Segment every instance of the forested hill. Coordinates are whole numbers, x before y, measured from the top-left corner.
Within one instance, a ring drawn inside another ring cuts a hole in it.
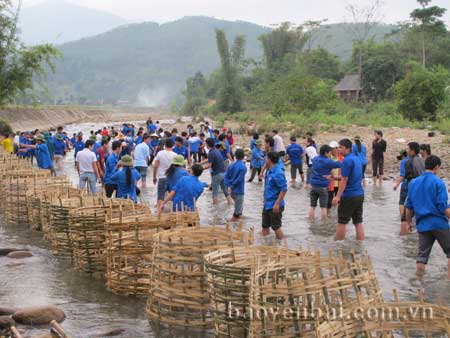
[[[231,42],[237,34],[246,36],[246,57],[260,60],[262,56],[262,48],[257,38],[271,29],[242,21],[226,21],[205,17],[187,17],[180,20],[160,25],[153,23],[130,24],[93,37],[87,38],[59,46],[65,58],[57,66],[56,75],[49,75],[50,102],[55,98],[59,103],[97,104],[101,102],[112,103],[119,101],[126,101],[143,105],[152,105],[166,103],[181,92],[184,87],[186,79],[197,71],[208,74],[219,66],[219,61],[215,38],[215,29],[223,29]],[[348,57],[351,51],[352,39],[349,31],[344,24],[324,26],[313,43],[324,47],[341,57]],[[387,25],[376,28],[379,37],[383,36],[390,29]]]

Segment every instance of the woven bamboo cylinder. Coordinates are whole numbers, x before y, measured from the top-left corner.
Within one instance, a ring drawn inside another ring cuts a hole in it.
[[[110,219],[120,217],[138,217],[147,216],[151,214],[149,206],[143,205],[138,205],[127,199],[111,199],[105,201],[104,205],[93,206],[80,208],[73,212],[70,230],[70,235],[73,248],[73,255],[75,268],[88,273],[94,273],[98,272],[102,273],[106,271],[106,224]]]
[[[30,170],[20,170],[18,171],[11,171],[4,175],[2,181],[3,190],[2,192],[5,197],[5,203],[3,207],[5,208],[5,217],[7,222],[14,225],[29,225],[26,195],[28,190],[36,185],[38,181],[50,177],[50,171]]]
[[[419,290],[419,301],[412,301],[404,302],[398,301],[398,297],[394,302],[385,302],[375,305],[360,305],[346,312],[341,316],[332,319],[319,325],[315,332],[307,336],[313,338],[346,338],[369,337],[392,338],[396,332],[396,336],[409,337],[450,337],[450,307],[446,306],[442,303],[434,304],[424,302],[423,297],[423,293]]]
[[[239,246],[250,245],[253,241],[253,231],[231,230],[227,225],[227,228],[212,227],[192,229],[181,229],[168,232],[162,232],[155,236],[155,247],[153,253],[153,262],[151,278],[151,286],[146,310],[150,319],[169,325],[202,329],[211,327],[213,323],[210,305],[207,276],[204,270],[204,255],[216,250]]]
[[[285,247],[269,246],[252,246],[248,247],[240,247],[223,249],[212,252],[204,256],[205,268],[206,274],[207,272],[211,304],[214,320],[215,337],[243,338],[248,337],[250,320],[249,313],[250,299],[249,301],[251,269],[256,261],[268,260],[275,261],[279,260],[284,262],[284,264],[300,264],[304,260],[320,254],[315,252],[296,250],[292,250]],[[239,312],[239,317],[232,311]]]
[[[28,190],[26,194],[26,199],[28,215],[28,220],[31,228],[35,230],[42,230],[42,210],[41,206],[44,200],[43,196],[46,194],[58,192],[61,189],[70,189],[70,181],[67,177],[63,176],[59,176],[57,177],[51,177],[47,178],[37,181],[35,186]]]
[[[278,337],[289,338],[300,337],[314,332],[319,325],[327,320],[329,314],[341,309],[345,310],[357,305],[372,306],[383,302],[382,294],[369,257],[365,255],[357,257],[353,254],[347,259],[340,254],[336,256],[331,254],[327,257],[315,256],[310,259],[305,259],[301,264],[287,265],[278,260],[259,263],[252,270],[250,293],[250,301],[253,317],[250,324],[250,337]]]
[[[73,214],[75,210],[81,207],[101,205],[104,205],[104,198],[95,196],[87,196],[79,195],[81,196],[65,198],[60,196],[49,204],[49,210],[50,220],[47,239],[50,241],[52,253],[55,255],[73,257],[73,246],[70,234],[70,229],[73,218]]]
[[[106,250],[107,264],[106,281],[107,286],[113,293],[123,295],[148,295],[150,284],[150,277],[152,266],[152,257],[154,238],[153,236],[159,232],[174,229],[178,227],[197,227],[199,224],[199,217],[197,212],[193,213],[187,212],[178,212],[174,213],[133,217],[125,217],[125,215],[112,219],[106,224],[107,234]]]

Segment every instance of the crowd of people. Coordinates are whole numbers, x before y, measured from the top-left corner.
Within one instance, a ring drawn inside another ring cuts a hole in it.
[[[288,147],[276,129],[264,136],[254,133],[247,148],[236,146],[232,130],[226,129],[214,129],[209,122],[200,123],[198,133],[191,123],[181,133],[175,128],[167,130],[160,123],[149,118],[145,126],[137,127],[132,124],[123,124],[120,128],[106,127],[86,135],[81,132],[69,136],[60,126],[54,134],[37,130],[4,136],[2,143],[6,151],[31,160],[36,159],[39,169],[50,170],[55,176],[64,173],[64,157],[73,150],[75,163],[79,176],[79,187],[93,194],[97,193],[97,186],[101,185],[107,197],[126,198],[138,202],[141,189],[146,189],[148,172],[152,174],[152,182],[156,187],[157,212],[163,212],[170,201],[174,211],[186,210],[193,211],[197,208],[197,201],[205,189],[211,189],[213,206],[219,205],[222,194],[229,205],[235,206],[231,221],[240,221],[244,214],[245,186],[257,178],[258,182],[264,182],[264,199],[262,207],[262,235],[269,235],[272,230],[279,241],[283,238],[282,223],[283,213],[286,207],[285,198],[289,184],[286,177],[289,173],[291,186],[299,185],[296,176],[300,176],[300,185],[309,190],[310,201],[309,218],[314,221],[317,206],[320,207],[322,221],[328,221],[332,207],[337,207],[338,223],[336,227],[336,241],[345,239],[347,223],[353,222],[358,240],[365,240],[363,221],[364,191],[366,184],[366,168],[371,162],[374,184],[383,184],[387,143],[383,138],[383,131],[375,131],[370,155],[360,136],[356,136],[351,140],[347,138],[318,146],[314,140],[312,133],[307,133],[302,147],[295,136],[290,137]],[[404,235],[413,232],[413,217],[419,236],[419,252],[417,260],[417,274],[422,276],[435,240],[439,243],[448,258],[450,280],[450,231],[448,221],[450,211],[445,183],[438,177],[442,161],[431,153],[430,145],[411,142],[398,158],[400,162],[400,174],[394,185],[394,190],[400,189],[399,210],[401,219],[400,234]],[[200,178],[206,169],[211,176],[211,184],[201,183]]]

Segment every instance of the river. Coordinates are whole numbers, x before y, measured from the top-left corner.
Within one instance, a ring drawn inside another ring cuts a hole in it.
[[[42,238],[42,234],[23,227],[16,227],[0,224],[0,247],[26,247],[33,251],[34,257],[21,261],[0,258],[0,306],[24,307],[37,305],[56,304],[65,311],[67,318],[61,325],[72,338],[88,338],[94,334],[116,328],[126,329],[121,338],[166,337],[182,337],[189,334],[184,331],[157,331],[148,322],[144,311],[146,299],[140,298],[116,296],[106,290],[103,281],[75,271],[68,261],[52,256],[46,243]],[[286,198],[287,204],[283,222],[283,227],[290,247],[317,248],[325,253],[330,249],[369,251],[386,300],[393,299],[392,289],[398,289],[401,300],[417,300],[417,289],[424,288],[426,300],[434,301],[441,295],[446,303],[450,304],[450,284],[447,280],[447,259],[437,244],[432,253],[425,277],[419,281],[415,276],[415,258],[417,250],[417,234],[412,234],[406,237],[399,237],[398,192],[393,191],[392,182],[386,181],[382,187],[375,187],[369,182],[366,191],[364,218],[365,218],[366,241],[362,243],[356,242],[352,226],[348,227],[347,239],[342,242],[334,242],[335,225],[337,220],[335,210],[328,224],[314,223],[308,222],[309,195],[303,188],[290,188]],[[246,196],[244,210],[246,227],[254,226],[257,243],[261,240],[259,233],[260,229],[263,188],[262,184],[253,183],[246,186]],[[205,191],[198,204],[200,211],[202,225],[215,224],[222,224],[227,217],[231,217],[232,210],[227,208],[224,201],[219,208],[212,208],[212,199],[211,192]],[[69,154],[65,161],[66,173],[77,183],[77,177],[73,163],[73,155]],[[144,194],[144,198],[155,205],[156,188],[150,183]],[[67,132],[82,130],[86,132],[99,126],[88,124],[67,126]],[[28,334],[48,332],[41,328],[27,331]],[[200,180],[209,182],[209,173],[204,173]]]

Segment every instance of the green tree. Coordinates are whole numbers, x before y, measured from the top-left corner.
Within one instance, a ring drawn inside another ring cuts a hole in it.
[[[404,79],[398,82],[395,87],[395,93],[398,104],[399,111],[407,118],[413,120],[429,120],[433,121],[436,120],[436,114],[439,107],[445,100],[447,94],[446,89],[450,83],[450,72],[442,66],[438,66],[428,69],[417,63],[412,63],[408,72]]]
[[[184,105],[182,110],[184,114],[189,115],[195,115],[199,112],[199,108],[207,103],[206,95],[207,87],[207,83],[205,78],[201,72],[197,72],[194,76],[187,79],[186,84],[186,89],[183,94],[186,98],[186,101]]]
[[[304,54],[302,58],[304,63],[307,74],[313,76],[318,77],[324,79],[331,79],[337,81],[342,77],[342,73],[340,69],[340,62],[339,58],[322,48],[318,48],[309,51]]]
[[[245,52],[245,39],[242,35],[235,38],[231,51],[224,31],[216,29],[216,37],[217,47],[221,63],[221,69],[220,73],[221,77],[221,83],[218,89],[216,97],[216,107],[221,112],[229,112],[233,113],[242,110],[242,83],[241,75],[243,67],[243,63]]]
[[[435,35],[445,35],[447,31],[445,24],[440,18],[442,18],[446,11],[446,9],[441,7],[435,6],[428,6],[431,0],[417,0],[421,7],[416,9],[412,13],[411,11],[410,17],[413,19],[414,25],[412,33],[419,33],[420,37],[421,54],[422,58],[422,65],[426,67],[427,61],[427,37]]]
[[[45,65],[49,66],[52,71],[54,69],[53,59],[60,54],[55,48],[49,45],[42,45],[30,47],[24,47],[20,42],[17,35],[17,25],[21,2],[20,0],[17,9],[14,9],[11,0],[0,0],[0,106],[13,101],[19,93],[23,93],[34,89],[34,78],[43,78],[46,74]]]

